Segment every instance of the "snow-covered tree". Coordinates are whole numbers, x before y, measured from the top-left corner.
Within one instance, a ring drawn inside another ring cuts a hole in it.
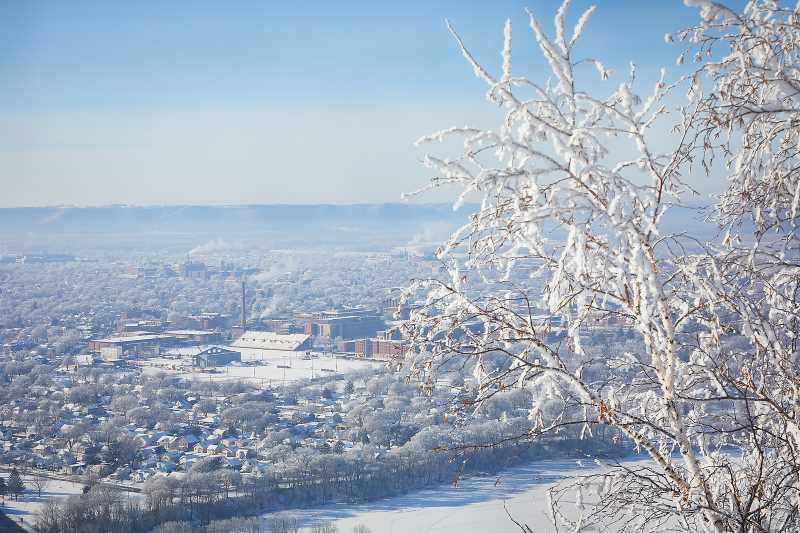
[[[570,32],[566,24],[568,0],[556,11],[554,36],[530,13],[531,33],[552,70],[550,79],[530,79],[511,74],[511,24],[505,23],[501,74],[493,75],[476,60],[453,28],[449,28],[476,75],[488,85],[487,99],[504,110],[502,124],[493,130],[457,126],[420,139],[420,145],[462,139],[465,151],[455,158],[427,154],[424,161],[437,173],[430,186],[454,184],[463,190],[454,207],[477,196],[481,206],[438,252],[448,277],[417,281],[405,292],[407,299],[424,298],[403,328],[423,357],[413,354],[419,372],[435,387],[437,367],[453,359],[466,360],[474,369],[479,394],[470,407],[479,413],[493,396],[511,387],[528,388],[533,399],[529,416],[535,427],[518,433],[521,440],[572,430],[587,438],[599,427],[609,427],[651,459],[639,467],[619,467],[577,480],[568,490],[578,490],[578,511],[563,511],[564,491],[554,490],[553,522],[574,529],[612,522],[626,530],[654,530],[668,526],[707,531],[795,529],[798,525],[800,465],[797,459],[800,387],[797,371],[798,285],[800,278],[796,221],[800,200],[798,138],[800,12],[774,1],[752,1],[741,14],[708,0],[686,0],[700,8],[701,23],[676,35],[690,45],[677,62],[693,52],[698,70],[672,84],[665,75],[641,97],[634,68],[602,96],[581,70],[594,69],[603,81],[614,76],[597,58],[577,57],[575,48],[595,7],[583,12]],[[703,242],[690,232],[669,232],[665,219],[687,210],[693,174],[727,175],[714,220],[723,228],[719,241]],[[590,342],[599,327],[627,329],[636,336],[632,352]],[[582,495],[589,487],[600,496],[599,505],[587,505]],[[677,99],[685,89],[690,103],[677,107]],[[667,143],[655,135],[665,129],[673,133]]]

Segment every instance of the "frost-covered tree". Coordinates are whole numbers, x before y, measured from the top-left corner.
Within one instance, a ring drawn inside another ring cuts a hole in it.
[[[325,522],[315,525],[310,529],[310,533],[338,533],[339,531],[338,527],[332,522]]]
[[[28,473],[27,477],[31,485],[37,492],[37,496],[41,498],[43,491],[47,489],[50,483],[51,479],[46,475],[38,470],[32,470]]]
[[[281,533],[298,533],[300,530],[299,520],[295,516],[281,513],[271,516],[267,521],[270,532]]]
[[[571,32],[566,25],[568,0],[556,11],[554,36],[530,13],[530,29],[551,70],[550,79],[530,79],[511,74],[511,24],[505,23],[501,73],[495,77],[474,58],[454,29],[450,29],[466,59],[488,87],[487,98],[503,110],[503,122],[494,131],[458,126],[421,139],[420,145],[460,138],[465,150],[455,158],[427,154],[424,161],[437,173],[430,186],[454,184],[463,190],[455,205],[477,196],[481,206],[438,252],[448,276],[415,282],[406,292],[406,299],[422,298],[404,328],[420,355],[410,355],[428,388],[437,385],[436,369],[454,359],[473,365],[478,391],[469,408],[479,413],[493,397],[512,387],[529,390],[531,429],[521,428],[516,438],[523,440],[572,431],[584,438],[601,428],[610,428],[651,460],[641,466],[612,468],[553,492],[552,518],[556,525],[577,530],[602,523],[639,531],[669,527],[714,531],[759,531],[797,528],[800,468],[797,458],[800,387],[797,371],[798,287],[800,280],[796,221],[800,200],[798,138],[800,12],[774,1],[754,0],[740,13],[708,0],[686,0],[700,8],[701,23],[677,35],[690,45],[677,62],[693,51],[698,70],[676,83],[666,83],[666,74],[643,96],[639,96],[635,67],[603,96],[580,70],[593,68],[603,80],[614,75],[596,58],[577,57],[576,46],[594,8],[581,14]],[[728,175],[713,219],[723,228],[719,241],[701,242],[694,234],[669,232],[664,219],[684,208],[693,194],[690,177],[703,172]],[[627,329],[635,336],[624,350],[592,342],[598,327]],[[686,89],[690,103],[676,108],[678,92]],[[577,508],[567,512],[561,503],[574,498],[577,489]],[[665,128],[674,134],[666,143],[655,136]],[[596,496],[590,505],[585,495],[590,487]]]

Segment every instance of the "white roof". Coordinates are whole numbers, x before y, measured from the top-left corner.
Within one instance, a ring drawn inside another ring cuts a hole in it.
[[[272,332],[252,331],[245,331],[231,346],[239,348],[250,348],[270,350],[276,350],[295,351],[311,337],[305,334],[281,334]]]
[[[145,335],[137,335],[117,337],[112,337],[101,339],[93,339],[93,342],[114,343],[119,343],[142,342],[154,340],[161,340],[172,339],[173,337],[169,335],[157,334],[149,334]]]

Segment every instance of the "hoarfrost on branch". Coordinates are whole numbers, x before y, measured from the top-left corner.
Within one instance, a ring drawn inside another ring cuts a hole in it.
[[[534,392],[534,429],[518,437],[525,440],[573,430],[586,439],[602,427],[614,431],[653,460],[647,467],[613,469],[611,474],[575,479],[578,489],[591,485],[603,495],[591,506],[582,497],[577,516],[559,510],[576,489],[554,490],[552,518],[558,527],[578,528],[613,523],[625,530],[672,528],[715,531],[759,531],[797,528],[800,480],[800,382],[797,363],[800,268],[797,228],[800,193],[798,134],[800,130],[800,11],[773,1],[750,1],[741,14],[711,0],[686,0],[699,10],[699,24],[664,38],[685,46],[677,58],[693,57],[696,65],[690,73],[669,83],[665,71],[652,87],[641,87],[632,63],[626,77],[602,95],[583,86],[587,70],[601,79],[590,87],[611,85],[611,73],[599,59],[575,53],[594,6],[581,15],[571,32],[567,31],[568,0],[556,11],[552,38],[534,13],[528,13],[530,30],[551,71],[549,79],[531,79],[512,74],[512,27],[505,22],[501,74],[495,77],[473,56],[455,29],[447,24],[462,54],[487,87],[487,99],[501,109],[504,117],[497,129],[450,128],[418,140],[427,147],[455,137],[463,142],[463,153],[453,158],[428,153],[423,161],[435,172],[431,187],[454,183],[462,190],[453,208],[478,197],[481,205],[438,252],[447,276],[417,281],[405,292],[408,301],[418,302],[404,328],[416,348],[413,361],[435,387],[435,368],[454,361],[473,365],[477,393],[463,417],[480,411],[482,402],[515,386]],[[719,238],[702,241],[690,233],[668,232],[664,220],[674,210],[684,217],[695,195],[690,183],[703,175],[724,180],[710,220],[719,227]],[[590,341],[598,323],[610,322],[635,333],[636,351],[600,350]],[[668,143],[654,138],[665,129],[671,132]]]

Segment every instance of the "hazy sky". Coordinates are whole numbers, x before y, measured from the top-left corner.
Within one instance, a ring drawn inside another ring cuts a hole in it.
[[[448,17],[477,56],[493,69],[499,67],[503,20],[509,15],[515,25],[515,72],[533,77],[547,73],[526,23],[526,5],[549,22],[558,3],[544,0],[420,1],[219,2],[159,1],[116,2],[7,0],[0,8],[0,206],[131,204],[339,203],[398,201],[400,193],[425,185],[428,176],[412,143],[418,136],[458,124],[492,125],[500,115],[484,98],[485,87],[473,77],[442,22]],[[663,34],[693,23],[696,13],[678,1],[601,1],[578,51],[599,58],[622,74],[632,58],[647,78],[662,65],[673,67],[678,48],[664,44]],[[573,21],[589,3],[576,0],[570,16]],[[612,92],[620,78],[597,84]],[[426,201],[442,200],[442,195],[428,195]]]

